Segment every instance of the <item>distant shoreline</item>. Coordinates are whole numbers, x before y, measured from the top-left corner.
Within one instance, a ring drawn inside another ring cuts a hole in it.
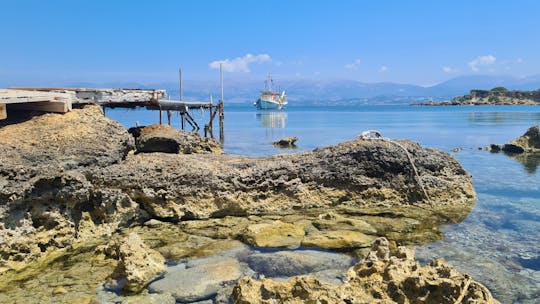
[[[490,90],[471,90],[469,94],[453,98],[451,101],[433,102],[433,101],[421,103],[410,104],[414,106],[432,106],[479,105],[540,105],[540,90],[530,91],[510,91],[503,87],[497,87]]]

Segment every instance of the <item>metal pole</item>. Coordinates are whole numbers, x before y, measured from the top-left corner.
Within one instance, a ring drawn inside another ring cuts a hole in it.
[[[182,71],[180,67],[179,72],[179,101],[182,101]]]
[[[223,80],[222,63],[220,63],[220,77],[221,93],[221,101],[225,100],[224,99],[224,95]]]
[[[220,134],[220,141],[223,145],[224,139],[224,100],[223,102],[224,96],[223,77],[222,63],[220,63],[220,74],[221,94],[221,98],[219,104],[219,114]]]

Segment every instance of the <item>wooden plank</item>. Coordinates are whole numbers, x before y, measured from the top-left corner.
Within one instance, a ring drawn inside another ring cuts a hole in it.
[[[4,104],[0,104],[0,120],[6,119],[7,117],[6,105]]]
[[[68,112],[72,110],[72,105],[71,101],[47,101],[43,102],[36,102],[20,104],[10,104],[9,107],[10,109],[19,110],[40,111],[47,112],[64,113]]]
[[[80,88],[10,88],[7,90],[16,90],[40,92],[46,92],[73,93],[77,96],[73,100],[74,103],[94,103],[103,104],[126,103],[156,103],[159,99],[164,98],[166,94],[166,90],[142,89],[114,89]]]
[[[21,103],[37,102],[54,101],[71,101],[75,96],[73,92],[68,93],[54,92],[38,92],[32,91],[14,90],[8,89],[8,90],[0,92],[0,103],[8,104]]]

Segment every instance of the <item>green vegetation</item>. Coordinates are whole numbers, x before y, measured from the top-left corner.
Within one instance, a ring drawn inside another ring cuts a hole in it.
[[[499,97],[495,95],[491,95],[490,97],[489,95],[488,101],[491,102],[495,102],[495,103],[499,101]]]
[[[492,89],[491,88],[491,92],[495,92],[502,93],[509,92],[507,91],[509,90],[504,87],[496,87]]]

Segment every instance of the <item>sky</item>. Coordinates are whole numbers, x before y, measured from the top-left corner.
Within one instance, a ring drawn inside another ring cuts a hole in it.
[[[340,1],[299,0],[293,1],[208,1],[64,0],[0,0],[0,87],[34,85],[68,85],[74,83],[132,82],[146,84],[177,81],[180,66],[186,79],[213,80],[219,78],[219,63],[223,63],[226,79],[262,80],[269,71],[275,78],[324,80],[345,79],[366,82],[392,82],[422,85],[431,85],[462,75],[508,75],[518,77],[540,74],[540,1],[530,0],[502,1],[498,0],[406,1]]]

